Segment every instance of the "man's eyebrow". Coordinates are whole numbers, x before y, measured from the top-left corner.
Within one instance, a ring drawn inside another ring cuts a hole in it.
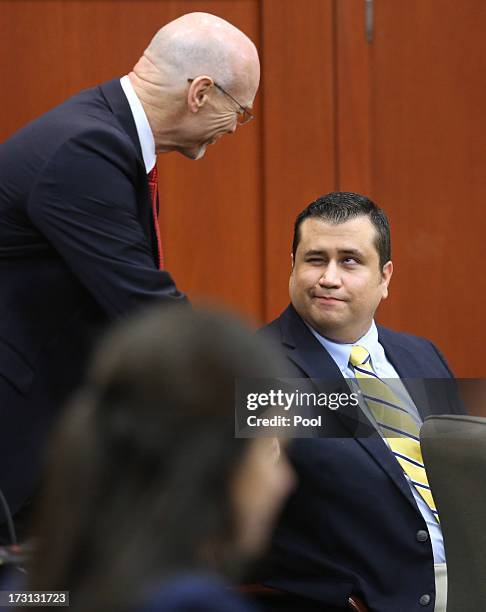
[[[361,259],[365,257],[364,253],[358,249],[348,248],[350,249],[338,249],[337,251],[339,256],[354,257]],[[311,257],[329,257],[329,252],[325,249],[310,249],[304,253],[304,257],[308,258]]]
[[[345,249],[337,249],[340,254],[352,255],[356,255],[362,257],[365,255],[359,249],[351,248],[347,248]]]
[[[364,257],[363,252],[358,249],[352,248],[346,248],[342,249],[338,249],[338,253],[341,255],[351,255],[355,256]],[[303,254],[307,257],[312,256],[321,256],[327,254],[327,249],[311,249],[307,251]]]

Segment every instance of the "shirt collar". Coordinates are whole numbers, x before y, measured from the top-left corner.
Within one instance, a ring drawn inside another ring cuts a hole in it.
[[[310,330],[321,344],[328,352],[341,370],[344,371],[348,368],[351,350],[353,346],[359,345],[367,349],[370,354],[372,362],[377,360],[380,354],[380,346],[378,340],[378,331],[374,319],[369,329],[363,336],[353,343],[339,343],[331,340],[323,336],[306,323]]]
[[[145,112],[141,103],[130,81],[128,74],[120,79],[121,86],[127,98],[134,120],[142,152],[145,167],[148,174],[155,166],[156,160],[155,143],[152,131]]]

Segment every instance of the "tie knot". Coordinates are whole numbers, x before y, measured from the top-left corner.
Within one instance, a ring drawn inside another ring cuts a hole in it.
[[[369,357],[369,353],[367,349],[358,345],[352,347],[349,360],[352,366],[359,366],[363,364],[367,361]]]

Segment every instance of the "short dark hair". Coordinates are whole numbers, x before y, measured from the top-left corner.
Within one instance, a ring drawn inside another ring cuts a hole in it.
[[[292,250],[294,259],[300,239],[300,226],[306,218],[317,218],[331,223],[338,224],[360,216],[367,216],[375,228],[376,234],[374,243],[378,253],[381,269],[391,258],[391,243],[389,222],[383,210],[378,207],[374,202],[365,196],[351,192],[332,192],[318,198],[304,209],[295,220]]]

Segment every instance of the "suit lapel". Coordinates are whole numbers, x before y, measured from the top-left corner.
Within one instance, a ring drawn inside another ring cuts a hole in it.
[[[349,392],[349,388],[340,370],[332,358],[310,331],[291,304],[280,318],[282,342],[287,348],[287,356],[310,378],[315,379],[316,386],[323,392],[330,392],[329,385],[326,385],[326,380],[336,381],[337,392]],[[349,438],[353,438],[388,475],[416,510],[417,508],[414,497],[404,475],[403,471],[393,455],[377,431],[365,416],[361,410],[354,408],[349,407],[338,409],[334,414],[348,432]]]
[[[138,182],[139,186],[138,197],[138,209],[140,222],[151,245],[154,261],[158,267],[159,256],[157,239],[152,210],[152,203],[149,190],[147,176],[140,143],[135,122],[128,101],[122,88],[119,79],[115,79],[100,85],[101,91],[115,117],[123,131],[127,134],[135,149],[137,155],[138,165]],[[157,192],[157,213],[159,205]]]
[[[407,390],[423,420],[430,414],[436,411],[430,403],[430,399],[434,398],[438,389],[432,389],[428,392],[423,370],[417,362],[417,357],[410,351],[401,345],[394,342],[387,337],[386,331],[379,327],[378,329],[379,341],[383,347],[387,358],[400,376],[400,380]],[[439,412],[444,412],[444,410],[439,410]]]
[[[122,88],[119,79],[114,79],[99,86],[107,102],[120,125],[129,137],[133,144],[137,152],[140,163],[145,175],[145,169],[141,147],[134,119],[128,101]]]
[[[332,358],[311,332],[291,304],[281,318],[282,343],[286,346],[289,359],[303,371],[305,377],[313,378],[313,384],[320,393],[350,393],[350,388],[340,370]],[[349,405],[340,407],[329,416],[328,421],[336,418],[346,431],[341,434],[351,437],[366,437],[375,434],[374,428],[359,407]]]

